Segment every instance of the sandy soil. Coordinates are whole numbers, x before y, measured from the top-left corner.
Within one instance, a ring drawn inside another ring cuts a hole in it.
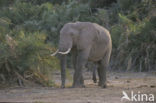
[[[86,88],[69,88],[70,85],[71,87],[71,81],[67,81],[67,88],[63,89],[60,88],[56,86],[57,87],[14,87],[1,90],[0,91],[0,102],[14,102],[14,103],[18,102],[29,103],[27,102],[34,103],[47,103],[45,102],[54,103],[129,103],[129,102],[125,100],[121,102],[121,97],[123,96],[122,91],[124,91],[129,95],[132,90],[135,94],[139,92],[145,94],[154,94],[155,98],[156,98],[156,77],[156,73],[124,73],[126,72],[119,73],[111,72],[107,73],[108,75],[108,88],[104,89],[101,88],[97,86],[97,82],[96,84],[91,80],[92,76],[90,72],[86,72],[84,75]],[[55,79],[56,85],[60,85],[60,75],[61,74],[57,73],[55,75]],[[150,103],[156,103],[156,99],[155,100],[155,102],[147,102]],[[138,102],[140,103],[147,103],[145,102]],[[137,102],[133,102],[136,103],[138,103]]]

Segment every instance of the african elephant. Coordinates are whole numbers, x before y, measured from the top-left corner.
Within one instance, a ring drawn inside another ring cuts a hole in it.
[[[57,53],[61,54],[61,60],[60,58],[61,64],[61,77],[62,83],[61,87],[65,87],[65,77],[66,59],[66,55],[70,52],[72,53],[73,61],[74,68],[75,70],[73,78],[73,87],[84,87],[84,82],[82,72],[83,67],[84,67],[87,62],[87,61],[91,61],[97,64],[98,64],[97,71],[98,71],[99,81],[98,85],[104,88],[106,87],[106,68],[108,67],[111,53],[112,47],[112,43],[110,34],[108,30],[101,26],[95,23],[87,22],[77,22],[73,23],[68,23],[64,25],[60,32],[59,48],[56,52],[51,55],[52,56],[56,55]]]

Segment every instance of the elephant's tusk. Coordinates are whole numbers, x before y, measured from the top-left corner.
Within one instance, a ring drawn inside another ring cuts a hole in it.
[[[66,52],[59,52],[57,53],[63,54],[64,54],[64,55],[69,53],[71,49],[70,47]]]
[[[58,49],[55,53],[51,54],[51,56],[55,56],[59,51]]]

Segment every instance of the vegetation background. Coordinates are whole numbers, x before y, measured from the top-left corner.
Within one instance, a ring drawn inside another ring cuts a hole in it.
[[[97,23],[107,28],[111,33],[113,47],[110,66],[111,70],[128,71],[140,72],[147,71],[156,71],[156,0],[0,0],[0,80],[2,85],[13,85],[18,83],[18,85],[23,85],[27,83],[36,83],[45,86],[53,86],[52,72],[60,68],[59,65],[59,60],[55,57],[51,57],[50,54],[56,50],[59,37],[59,32],[62,27],[65,23],[79,21],[88,21]]]

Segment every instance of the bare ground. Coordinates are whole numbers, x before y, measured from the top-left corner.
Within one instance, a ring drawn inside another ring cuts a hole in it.
[[[119,73],[111,72],[107,73],[108,75],[108,86],[105,90],[97,86],[97,82],[96,84],[91,80],[92,76],[90,72],[85,72],[84,76],[85,78],[85,82],[86,88],[70,88],[72,82],[71,81],[67,81],[67,88],[63,89],[59,88],[58,85],[60,85],[60,74],[56,72],[55,77],[56,87],[14,87],[0,90],[0,102],[15,102],[13,103],[19,102],[28,103],[26,102],[40,103],[51,102],[49,103],[126,103],[129,101],[123,101],[121,102],[122,92],[123,91],[124,91],[129,94],[130,94],[132,90],[135,94],[139,92],[145,94],[154,94],[155,97],[156,98],[156,72],[150,73],[129,73],[125,72]],[[151,103],[156,103],[156,100],[155,98],[155,101]],[[144,102],[138,102],[141,103],[146,103]]]

